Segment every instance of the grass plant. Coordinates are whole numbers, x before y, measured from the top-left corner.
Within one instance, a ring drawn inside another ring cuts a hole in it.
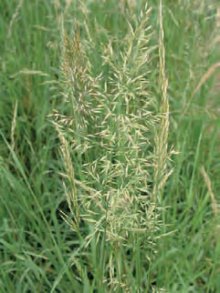
[[[84,1],[2,0],[0,4],[0,71],[0,203],[0,292],[214,292],[220,291],[219,193],[220,188],[219,139],[218,71],[219,65],[218,40],[218,3],[214,1],[170,1],[144,1],[120,0]]]

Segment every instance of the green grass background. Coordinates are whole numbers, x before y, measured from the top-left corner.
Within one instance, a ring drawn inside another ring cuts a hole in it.
[[[67,107],[56,88],[60,78],[61,48],[61,14],[65,28],[71,34],[77,24],[81,25],[84,17],[78,1],[74,1],[67,7],[68,1],[51,1],[35,0],[31,1],[1,0],[0,8],[0,145],[0,292],[94,292],[88,276],[82,284],[74,279],[74,268],[68,263],[75,248],[74,234],[61,217],[59,211],[67,209],[60,173],[62,169],[62,162],[59,151],[59,139],[49,117],[55,107],[63,112]],[[214,41],[217,35],[215,28],[215,18],[218,5],[211,1],[167,1],[163,4],[166,58],[166,70],[169,81],[170,120],[169,143],[179,153],[172,157],[173,172],[166,185],[163,197],[162,231],[169,234],[158,241],[157,255],[148,269],[151,274],[150,283],[156,291],[162,288],[167,292],[220,292],[220,259],[219,216],[213,213],[211,197],[200,168],[204,168],[209,176],[216,201],[219,202],[220,180],[219,140],[220,136],[219,103],[219,93],[214,88],[216,73],[209,77],[196,94],[192,97],[193,92],[203,75],[219,59],[218,48]],[[83,7],[89,11],[88,22],[92,29],[96,22],[116,38],[121,38],[128,27],[123,13],[119,8],[119,1],[83,1]],[[107,42],[106,35],[93,34],[94,42],[90,57],[98,74],[100,64],[99,51],[101,42]],[[148,2],[152,9],[150,21],[153,28],[158,26],[158,2],[153,0]],[[156,73],[151,76],[151,87],[157,92]],[[136,14],[145,1],[137,1]]]

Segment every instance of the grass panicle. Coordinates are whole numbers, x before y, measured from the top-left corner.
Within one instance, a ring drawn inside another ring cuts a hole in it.
[[[156,94],[150,90],[149,83],[152,55],[156,55],[155,50],[156,46],[150,45],[152,30],[149,25],[150,10],[147,5],[131,23],[128,19],[128,33],[120,40],[110,39],[100,53],[102,65],[98,76],[92,74],[93,65],[86,52],[87,44],[80,39],[80,35],[76,32],[72,39],[64,34],[63,49],[63,61],[61,67],[63,79],[63,89],[62,93],[71,111],[67,114],[55,115],[55,123],[60,139],[62,156],[65,167],[65,176],[68,180],[67,202],[72,206],[73,220],[77,216],[78,222],[83,222],[85,232],[84,243],[78,243],[85,249],[84,253],[89,255],[94,244],[100,249],[101,275],[100,286],[106,286],[110,288],[131,288],[131,270],[138,270],[137,286],[146,283],[145,277],[146,267],[156,251],[156,236],[160,228],[160,207],[157,200],[169,175],[166,170],[169,118],[169,106],[167,96],[167,80],[165,74],[165,51],[163,43],[163,32],[162,19],[160,19],[159,70],[161,91],[162,95],[160,113],[156,111]],[[104,76],[101,70],[108,66],[108,75]],[[124,249],[130,250],[131,257],[124,256]],[[75,183],[77,179],[86,187],[84,189]],[[138,263],[133,264],[132,259],[138,254]],[[98,26],[96,35],[102,30]],[[117,43],[118,48],[114,48],[113,42]],[[160,17],[162,18],[162,9],[160,6]],[[119,47],[121,53],[116,54]]]

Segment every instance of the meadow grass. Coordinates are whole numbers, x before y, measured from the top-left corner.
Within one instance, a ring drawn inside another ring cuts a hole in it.
[[[219,143],[219,116],[217,73],[219,65],[217,4],[213,1],[128,1],[51,1],[3,0],[0,4],[1,91],[0,106],[0,263],[0,292],[220,292],[219,196],[220,184]]]

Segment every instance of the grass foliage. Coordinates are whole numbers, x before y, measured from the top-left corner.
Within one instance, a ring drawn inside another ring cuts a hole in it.
[[[2,220],[0,227],[0,292],[216,292],[220,291],[219,270],[220,251],[219,236],[219,150],[218,143],[219,135],[218,72],[218,5],[213,1],[141,1],[123,0],[81,1],[3,0],[0,4],[1,89],[0,110],[0,215]]]

